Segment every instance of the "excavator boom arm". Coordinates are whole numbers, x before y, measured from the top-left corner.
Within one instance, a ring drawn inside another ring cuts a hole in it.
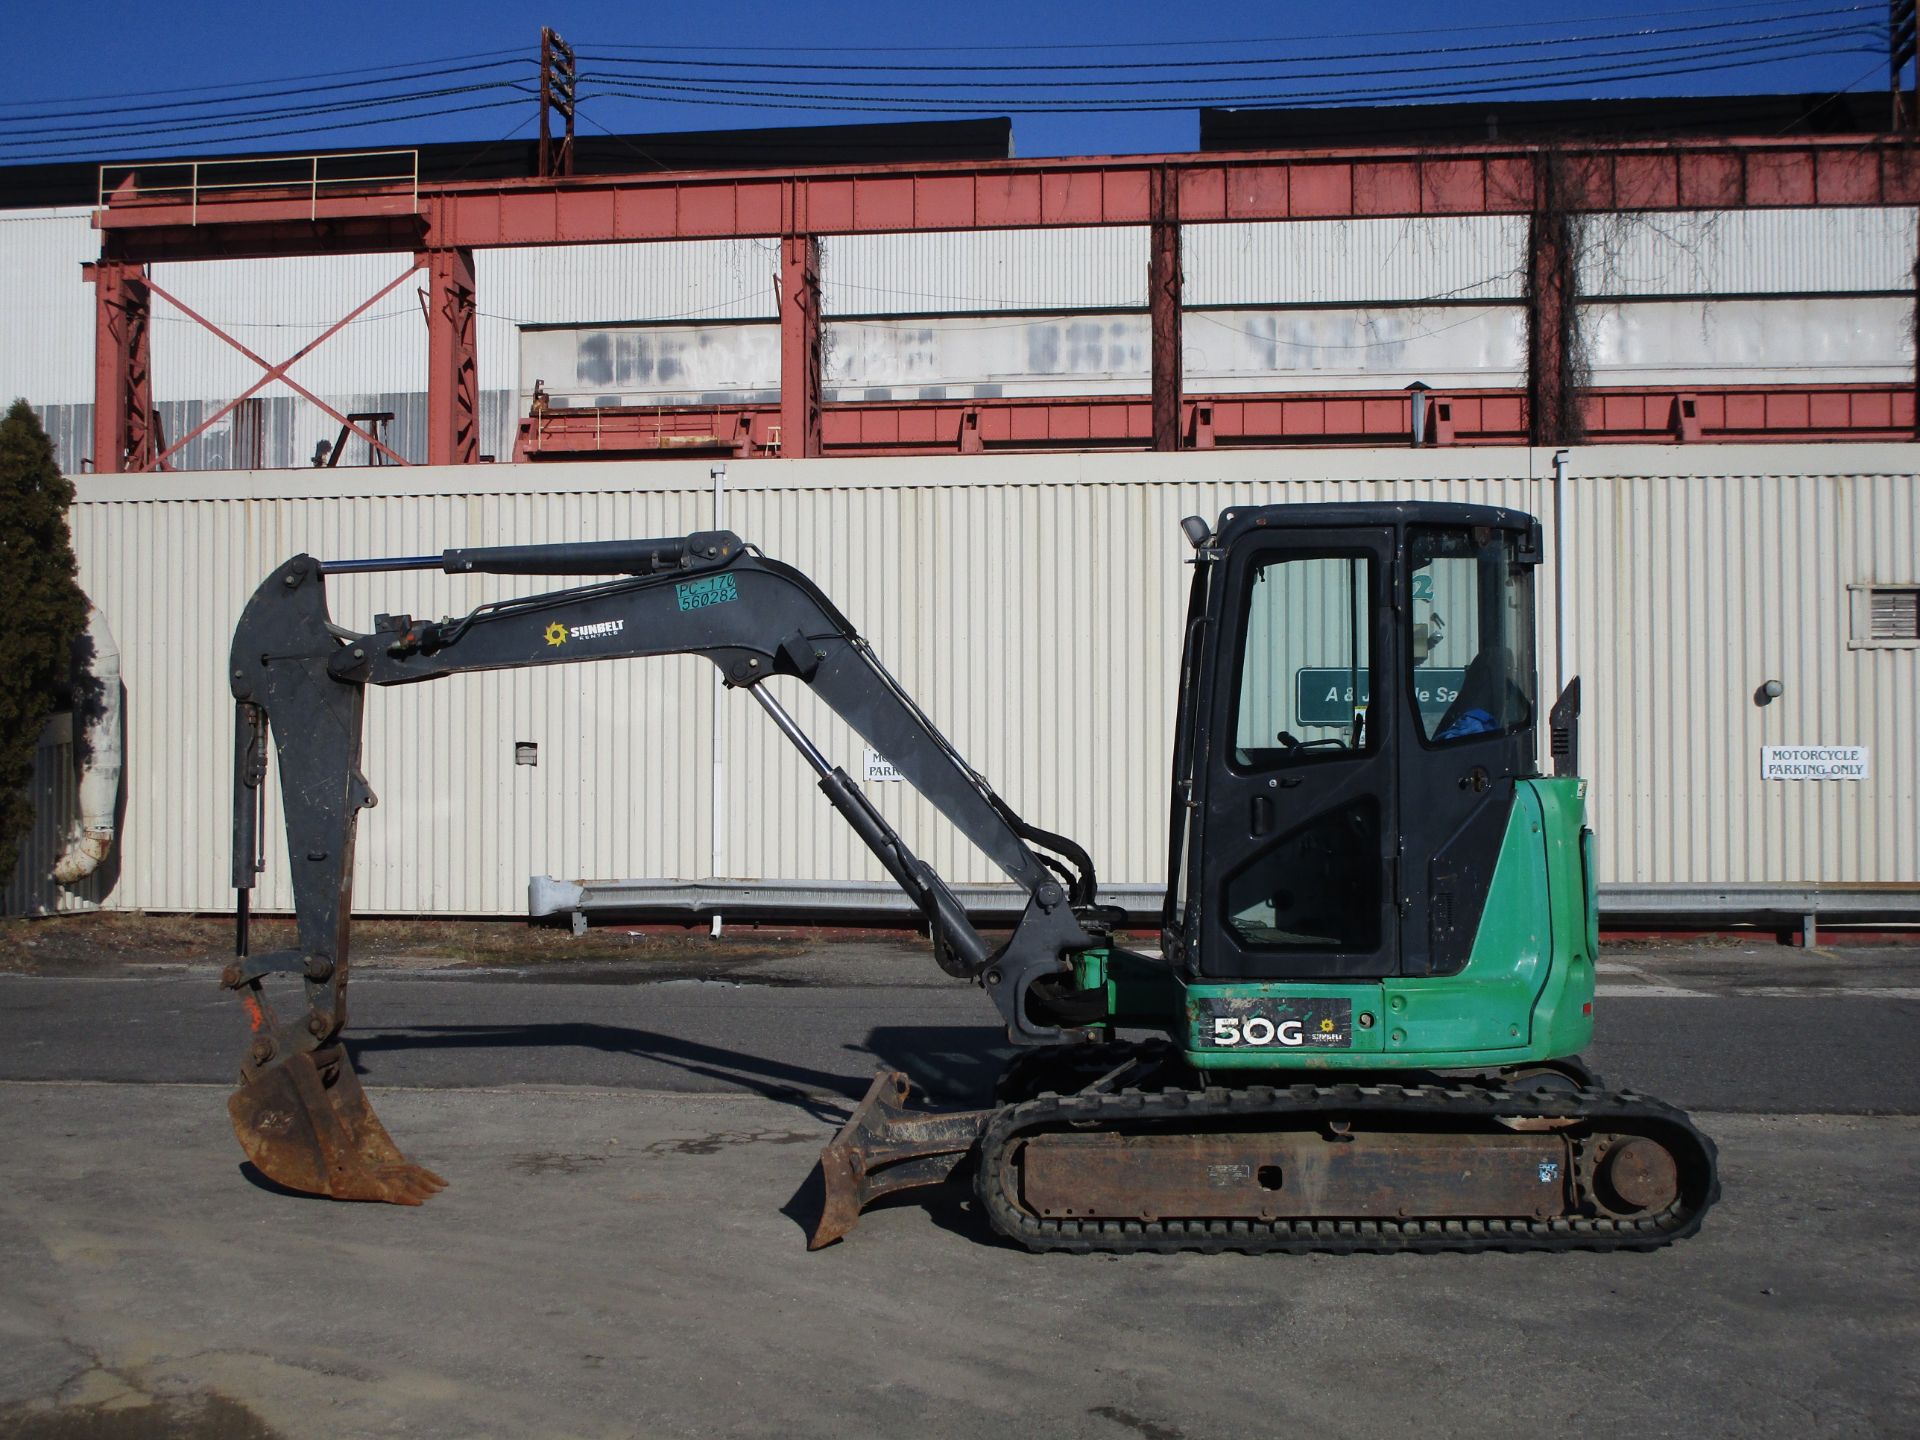
[[[279,767],[299,937],[297,950],[241,958],[227,975],[255,1016],[254,1067],[331,1043],[345,1024],[353,848],[358,811],[376,802],[359,763],[365,686],[411,684],[471,671],[673,654],[700,654],[760,702],[817,773],[822,791],[916,904],[929,926],[944,967],[984,984],[1016,1040],[1034,1044],[1061,1036],[1030,987],[1065,968],[1063,957],[1095,943],[1073,912],[1093,900],[1094,876],[1083,851],[1022,821],[964,761],[885,668],[848,620],[806,575],[763,556],[728,532],[665,539],[445,551],[440,557],[322,562],[304,554],[287,561],[258,588],[235,631],[229,679],[237,704],[234,882],[245,898],[259,868],[258,787],[264,780],[265,737],[271,734]],[[998,952],[982,937],[942,878],[916,856],[845,771],[830,763],[763,684],[777,674],[804,682],[1029,895],[1013,938]],[[461,618],[429,622],[382,614],[368,634],[336,626],[326,608],[326,574],[431,567],[454,573],[608,575],[618,578],[481,605]],[[307,1014],[297,1025],[274,1022],[260,983],[275,972],[297,972],[306,985]],[[1040,858],[1029,839],[1064,851],[1077,874],[1063,884],[1066,865]]]

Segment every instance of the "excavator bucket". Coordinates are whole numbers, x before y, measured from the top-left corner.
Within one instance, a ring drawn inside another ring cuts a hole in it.
[[[807,1247],[816,1251],[849,1233],[867,1206],[885,1195],[941,1184],[972,1151],[993,1111],[938,1112],[908,1111],[909,1080],[902,1071],[879,1070],[863,1101],[819,1157],[825,1192],[823,1211]]]
[[[335,1045],[304,1053],[245,1079],[229,1098],[228,1108],[238,1140],[252,1164],[271,1181],[290,1190],[337,1199],[419,1205],[446,1185],[438,1175],[405,1159],[374,1112],[342,1046]]]

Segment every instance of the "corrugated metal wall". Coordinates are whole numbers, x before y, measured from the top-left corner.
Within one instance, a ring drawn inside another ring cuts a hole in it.
[[[128,699],[126,878],[112,902],[142,908],[220,908],[227,899],[232,708],[223,683],[232,625],[254,584],[289,554],[372,555],[592,536],[684,533],[706,523],[694,492],[597,486],[536,495],[466,489],[471,477],[448,471],[408,471],[404,493],[361,497],[350,488],[380,473],[366,470],[220,477],[212,487],[193,479],[81,481],[84,489],[112,488],[117,498],[74,511],[83,583],[120,637]],[[359,861],[358,902],[367,910],[511,913],[523,909],[528,874],[612,865],[641,874],[676,873],[705,849],[710,684],[701,661],[461,677],[408,694],[381,691],[369,697],[366,768],[381,798]],[[534,580],[477,582],[439,575],[339,578],[328,585],[336,620],[366,628],[375,609],[435,615],[468,608],[482,598],[536,590]],[[284,904],[284,842],[273,844],[264,905]],[[514,743],[539,743],[540,767],[514,766]],[[280,826],[276,795],[269,811],[269,836]],[[514,476],[509,467],[488,467],[487,476]]]
[[[1914,373],[1914,269],[1920,211],[1903,207],[1594,215],[1582,218],[1578,284],[1584,301],[1580,324],[1596,384],[1645,385],[1807,383],[1900,383]]]
[[[1516,300],[1522,295],[1528,221],[1525,216],[1475,216],[1205,224],[1183,228],[1184,303],[1193,307],[1287,304],[1321,305]]]
[[[827,317],[954,314],[1146,307],[1148,230],[1138,225],[1082,229],[937,232],[826,237],[821,246],[821,312]]]
[[[1140,393],[1148,387],[1150,336],[1147,315],[1096,313],[1019,318],[975,315],[908,320],[834,321],[823,327],[824,389],[828,401],[841,400]]]
[[[1437,389],[1519,385],[1525,380],[1525,317],[1519,306],[1401,306],[1381,307],[1237,309],[1190,312],[1182,319],[1185,384],[1191,391],[1260,392],[1400,388],[1417,379]]]
[[[1573,660],[1584,675],[1604,881],[1916,881],[1916,651],[1846,649],[1847,583],[1907,579],[1920,537],[1920,447],[1600,448],[1572,453]],[[1550,452],[1503,449],[911,459],[870,465],[803,460],[733,463],[726,478],[729,527],[818,577],[972,762],[1028,817],[1086,842],[1111,881],[1158,882],[1177,646],[1188,576],[1177,519],[1238,504],[1389,497],[1472,500],[1530,509],[1553,524]],[[363,818],[358,902],[365,910],[524,914],[527,877],[882,879],[819,797],[801,763],[745,696],[722,696],[725,818],[713,833],[713,674],[703,662],[677,659],[473,676],[371,696],[367,772],[383,804]],[[128,805],[119,908],[226,908],[231,708],[222,680],[230,628],[253,583],[300,548],[326,556],[420,553],[448,546],[680,533],[711,524],[714,500],[705,463],[657,463],[83,479],[74,519],[85,584],[121,638],[128,695]],[[336,619],[364,627],[375,609],[439,615],[514,590],[512,583],[413,573],[330,581]],[[1000,878],[901,784],[875,780],[868,791],[951,880]],[[1761,742],[1870,745],[1872,782],[1761,782]],[[789,706],[840,763],[860,774],[861,743],[792,682],[781,681]],[[274,847],[262,905],[284,906],[284,856]],[[1787,695],[1762,711],[1750,697],[1765,678],[1781,678]],[[1542,635],[1555,634],[1551,583],[1542,575]],[[537,769],[512,764],[519,740],[540,745]],[[1550,689],[1556,657],[1543,646],[1542,690]]]
[[[36,211],[0,211],[0,338],[0,406],[20,396],[32,401],[55,446],[56,459],[68,473],[77,473],[92,450],[91,429],[94,339],[94,293],[82,277],[81,264],[98,257],[99,244],[86,207],[63,207]]]
[[[91,210],[83,206],[0,213],[0,334],[9,337],[0,354],[0,404],[24,395],[36,404],[92,402],[94,327],[94,291],[82,278],[81,264],[99,257],[99,240],[90,223]]]
[[[1716,467],[1659,474],[1621,465],[1604,449],[1580,451],[1568,502],[1573,664],[1589,678],[1585,761],[1604,822],[1596,826],[1605,881],[1906,882],[1920,880],[1920,649],[1849,649],[1849,583],[1898,581],[1920,572],[1920,483],[1912,472],[1915,447],[1796,450],[1766,457],[1734,450]],[[1866,781],[1766,781],[1759,778],[1762,745],[1868,745],[1872,777]],[[1757,705],[1754,692],[1769,679],[1781,680],[1785,693],[1769,705]]]
[[[551,408],[776,401],[779,393],[780,336],[773,324],[532,328],[519,331],[520,400],[523,413],[530,412],[535,384],[543,385]]]
[[[775,315],[778,248],[768,241],[721,240],[478,252],[475,262],[481,312],[477,328],[484,453],[510,456],[520,404],[521,325],[769,319]],[[36,405],[70,473],[92,454],[93,296],[78,267],[100,250],[87,208],[0,213],[0,333],[33,340],[0,348],[0,400],[23,394]],[[411,255],[395,254],[162,264],[153,268],[154,281],[266,359],[278,362],[410,267]],[[426,336],[416,276],[298,363],[290,374],[342,411],[393,411],[389,444],[408,459],[424,459]],[[152,331],[155,391],[166,438],[175,442],[257,378],[259,368],[163,300],[155,300]],[[318,440],[334,440],[338,424],[277,384],[264,393],[257,450],[268,467],[305,466]],[[241,467],[256,447],[246,425],[224,420],[175,458],[180,469]]]
[[[1910,207],[1864,208],[1820,208],[1595,215],[1583,217],[1578,288],[1590,297],[1660,297],[1911,292],[1920,212]]]
[[[1403,455],[1373,456],[1375,481],[1363,485],[1326,479],[1327,466],[1274,465],[1269,457],[1231,457],[1201,464],[1164,457],[1054,457],[1047,461],[988,459],[980,482],[958,461],[888,463],[886,476],[862,482],[868,467],[805,465],[794,471],[763,465],[730,469],[729,518],[739,532],[819,578],[959,749],[1026,817],[1087,843],[1108,880],[1155,884],[1164,861],[1165,804],[1178,644],[1189,577],[1177,522],[1186,514],[1214,515],[1234,504],[1354,498],[1355,493],[1523,504],[1533,491],[1524,451],[1485,455],[1436,482]],[[794,834],[815,868],[806,878],[884,879],[857,841],[824,808],[801,761],[744,697],[730,696],[729,766],[742,832],[728,843],[736,877],[797,877]],[[903,784],[875,781],[867,790],[941,873],[961,882],[1002,878]],[[784,683],[783,699],[832,756],[854,771],[862,751],[858,738],[796,684]],[[1348,459],[1339,466],[1349,475],[1368,474]]]
[[[1695,385],[1842,382],[1896,384],[1911,381],[1914,373],[1914,299],[1911,294],[1898,297],[1849,296],[1808,299],[1642,301],[1582,303],[1580,324],[1592,378],[1599,385]]]

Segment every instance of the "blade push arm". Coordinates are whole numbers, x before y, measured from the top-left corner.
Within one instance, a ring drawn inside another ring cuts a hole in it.
[[[1074,912],[1095,899],[1092,868],[1079,848],[1024,823],[962,759],[882,665],[852,625],[806,575],[761,556],[730,533],[712,532],[668,539],[463,550],[399,561],[331,562],[296,556],[267,579],[247,606],[234,636],[230,679],[241,717],[237,778],[270,732],[280,772],[299,936],[298,950],[240,959],[227,977],[253,1012],[256,1035],[248,1067],[273,1065],[283,1054],[329,1043],[345,1024],[354,833],[358,811],[376,802],[359,765],[365,686],[414,684],[462,672],[668,654],[701,654],[760,702],[817,773],[822,791],[922,911],[945,969],[977,979],[989,992],[1015,1039],[1032,1043],[1063,1034],[1046,1004],[1068,955],[1096,943]],[[1028,894],[1028,904],[1009,942],[996,951],[977,931],[945,882],[913,853],[847,773],[827,760],[763,685],[773,675],[789,675],[808,685]],[[452,573],[619,575],[599,582],[480,606],[463,617],[429,623],[384,614],[365,635],[335,626],[325,604],[324,575],[347,571],[432,567]],[[307,988],[305,1022],[280,1024],[265,1006],[260,981],[276,971],[299,973]],[[236,784],[235,879],[244,894],[255,872],[254,788]],[[1077,873],[1039,855],[1030,841],[1063,852]]]

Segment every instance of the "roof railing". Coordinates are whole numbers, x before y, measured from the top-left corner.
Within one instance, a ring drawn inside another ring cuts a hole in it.
[[[113,198],[142,200],[185,199],[195,225],[202,197],[211,201],[224,191],[304,190],[310,199],[310,219],[318,219],[318,204],[323,195],[341,194],[369,186],[407,184],[415,211],[419,209],[419,152],[416,148],[372,151],[151,163],[125,162],[99,166],[97,206],[105,209]],[[352,173],[338,173],[343,166]]]

